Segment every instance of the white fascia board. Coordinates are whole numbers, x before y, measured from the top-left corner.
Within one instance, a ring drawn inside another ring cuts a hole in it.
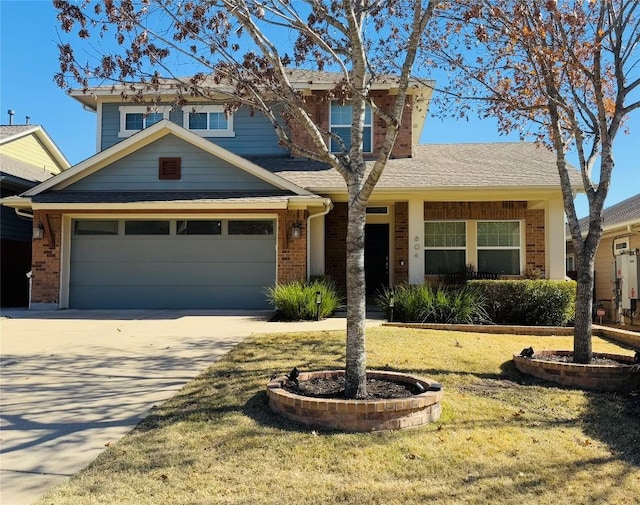
[[[465,201],[504,200],[520,200],[527,201],[545,199],[552,197],[560,192],[560,188],[546,186],[528,187],[518,186],[510,187],[480,187],[393,187],[375,188],[371,197],[401,200],[406,200],[410,197],[418,197],[423,195],[425,201],[445,201],[449,199],[457,199],[462,196]],[[326,187],[308,187],[312,193],[330,197],[341,201],[348,197],[348,192],[346,188]]]
[[[54,187],[61,189],[89,175],[135,151],[170,133],[215,156],[251,174],[280,189],[291,191],[298,195],[312,195],[312,193],[296,185],[213,143],[168,120],[163,120],[121,141],[107,149],[91,157],[77,165],[25,192],[25,196],[34,196]]]
[[[189,210],[230,210],[253,209],[258,210],[262,209],[277,210],[283,210],[288,208],[286,201],[270,202],[194,202],[182,201],[180,202],[143,202],[121,203],[33,203],[31,207],[34,210],[81,211],[115,211],[146,210],[153,211],[172,210],[176,211]]]
[[[0,205],[12,208],[19,209],[32,209],[32,203],[30,198],[26,198],[19,196],[8,196],[0,199]]]

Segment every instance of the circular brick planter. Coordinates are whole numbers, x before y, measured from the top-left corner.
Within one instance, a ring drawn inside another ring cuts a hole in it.
[[[290,420],[296,421],[311,426],[353,432],[366,432],[406,428],[419,426],[438,419],[441,411],[442,388],[434,382],[406,374],[382,371],[367,371],[367,378],[384,379],[399,383],[412,384],[420,383],[427,391],[401,399],[351,400],[316,398],[293,394],[281,388],[287,379],[284,375],[273,380],[266,386],[270,408],[275,412]],[[344,375],[344,370],[301,373],[297,380],[301,382],[315,378],[330,378]]]
[[[570,386],[598,391],[623,391],[640,390],[640,365],[634,364],[634,358],[630,356],[604,353],[593,353],[594,357],[600,357],[612,359],[621,363],[620,365],[596,365],[558,362],[541,359],[523,357],[518,355],[513,355],[513,360],[517,369],[524,373],[543,379]],[[566,356],[574,353],[570,351],[560,351],[548,350],[535,353],[535,356],[556,355]]]

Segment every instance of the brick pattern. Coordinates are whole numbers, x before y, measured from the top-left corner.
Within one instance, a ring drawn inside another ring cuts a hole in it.
[[[59,303],[60,271],[61,245],[61,230],[62,218],[61,213],[46,213],[39,211],[34,211],[34,225],[47,222],[48,231],[42,239],[36,239],[32,241],[32,303]]]
[[[307,273],[307,232],[306,225],[307,211],[301,210],[279,211],[278,250],[278,269],[277,278],[279,283],[283,283],[295,280],[302,280],[306,279]],[[300,237],[295,239],[291,236],[294,223],[300,226]]]
[[[329,212],[325,218],[325,274],[333,279],[337,286],[344,294],[346,291],[346,242],[347,230],[348,210],[347,203],[336,202],[333,209]]]
[[[525,267],[528,271],[540,273],[543,279],[545,276],[546,265],[545,254],[545,221],[544,210],[526,210],[525,215],[526,264]]]
[[[400,399],[362,400],[343,400],[306,397],[288,392],[281,387],[288,378],[282,377],[272,380],[267,386],[270,409],[286,418],[309,426],[353,432],[367,432],[415,427],[437,420],[441,412],[441,401],[444,394],[442,389],[435,391],[428,391],[432,383],[424,379],[394,372],[368,371],[367,377],[393,381],[408,384],[420,383],[427,391],[423,393]],[[344,370],[301,373],[298,380],[303,381],[315,378],[328,378],[344,375]]]
[[[526,201],[499,201],[495,202],[424,202],[424,218],[432,220],[445,219],[475,220],[494,219],[498,220],[517,219],[525,221],[525,262],[524,269],[537,272],[544,278],[546,273],[545,226],[545,219],[544,210],[528,210]]]
[[[542,358],[547,355],[572,355],[572,351],[559,351],[548,350],[535,353],[534,358],[527,358],[516,355],[513,356],[514,364],[521,372],[564,385],[599,391],[628,391],[640,388],[640,366],[634,364],[633,356],[627,356],[604,353],[594,353],[594,357],[608,358],[624,363],[618,366],[606,365],[589,365],[548,361],[536,359],[536,355]]]
[[[394,284],[408,283],[409,248],[408,221],[408,202],[395,202],[395,225],[393,230],[394,234],[395,263],[394,266]]]
[[[391,154],[391,158],[407,158],[412,156],[412,118],[413,96],[408,96],[402,118],[401,127]],[[330,126],[329,118],[330,101],[319,93],[314,93],[305,97],[305,108],[312,119],[323,131],[328,131]],[[311,150],[316,150],[302,125],[298,122],[292,120],[289,126],[291,138],[295,144]],[[382,118],[374,116],[373,129],[373,155],[381,145],[387,130],[386,124]],[[382,91],[372,91],[371,95],[377,106],[384,111],[390,112],[395,102],[395,96]],[[326,141],[330,138],[327,134]]]

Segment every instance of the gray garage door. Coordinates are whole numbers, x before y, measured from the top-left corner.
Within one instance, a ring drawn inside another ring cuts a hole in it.
[[[203,309],[268,308],[263,290],[276,281],[276,259],[275,220],[208,220],[196,219],[154,220],[73,220],[72,235],[69,304],[71,308],[112,308]]]

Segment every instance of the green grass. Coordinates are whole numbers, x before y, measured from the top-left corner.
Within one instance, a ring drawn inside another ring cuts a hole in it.
[[[249,504],[253,505],[366,504],[392,505],[443,504],[633,504],[640,495],[640,397],[636,394],[599,394],[564,388],[523,376],[512,367],[511,354],[531,345],[536,349],[570,349],[571,338],[480,334],[392,328],[368,330],[368,367],[412,372],[441,382],[445,388],[442,417],[438,422],[411,430],[365,434],[322,432],[283,420],[268,410],[264,388],[270,376],[296,366],[302,370],[343,367],[345,338],[342,332],[319,332],[295,335],[284,334],[253,336],[182,389],[119,442],[112,445],[86,469],[36,503],[41,504]],[[594,339],[594,350],[633,354],[603,340]]]

